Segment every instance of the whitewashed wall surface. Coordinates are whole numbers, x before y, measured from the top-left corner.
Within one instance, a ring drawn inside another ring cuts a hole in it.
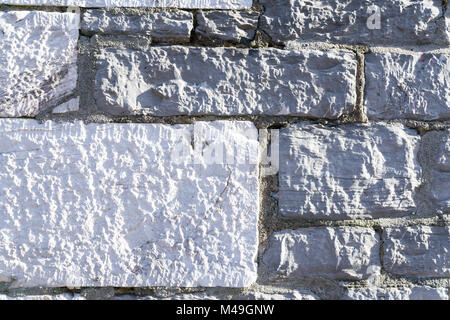
[[[449,300],[450,279],[450,1],[437,0],[4,0],[0,2],[0,300],[80,300],[93,299],[134,300],[186,299],[309,300]]]

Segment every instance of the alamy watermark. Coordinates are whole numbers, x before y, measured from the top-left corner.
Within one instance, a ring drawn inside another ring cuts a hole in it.
[[[367,20],[366,24],[368,29],[373,30],[377,30],[381,29],[381,8],[375,5],[372,5],[368,7],[367,12],[370,15]]]
[[[238,130],[234,133],[230,135],[225,135],[223,131],[219,130],[213,126],[207,126],[195,123],[192,133],[185,130],[180,130],[176,133],[175,142],[170,149],[170,161],[175,164],[182,165],[198,165],[203,166],[226,165],[252,165],[260,167],[263,176],[276,174],[278,172],[279,160],[279,130],[256,130],[254,127],[244,131]]]

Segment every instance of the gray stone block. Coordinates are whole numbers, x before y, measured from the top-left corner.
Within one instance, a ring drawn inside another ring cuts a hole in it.
[[[373,229],[356,227],[318,227],[314,228],[305,228],[294,230],[286,230],[274,233],[270,239],[262,261],[272,275],[284,277],[291,279],[318,278],[316,277],[338,280],[358,280],[378,276],[380,271],[379,248],[379,236]]]
[[[146,114],[160,116],[181,115],[293,115],[334,119],[352,111],[356,101],[355,86],[356,62],[354,53],[339,51],[289,51],[274,49],[250,50],[246,49],[169,46],[171,47],[152,47],[145,51],[138,51],[119,49],[105,49],[97,56],[95,95],[97,105],[101,110],[114,114]]]
[[[383,257],[384,267],[388,272],[398,275],[413,277],[446,277],[450,276],[450,227],[424,226],[415,226],[412,227],[385,228],[383,231],[384,253]]]
[[[259,13],[255,11],[199,11],[196,16],[198,25],[195,30],[197,36],[199,40],[208,42],[219,43],[231,42],[232,43],[249,43],[254,38],[258,22]]]
[[[436,137],[438,145],[437,154],[433,160],[432,167],[431,193],[431,197],[438,207],[441,213],[450,214],[450,130],[446,130]]]
[[[261,18],[261,29],[267,33],[275,43],[283,43],[296,40],[303,41],[322,41],[334,43],[399,46],[400,45],[417,45],[434,44],[444,46],[450,45],[450,33],[446,29],[441,0],[318,0],[314,1],[302,0],[260,0],[259,2],[265,7],[265,11]],[[379,12],[380,24],[378,25],[374,15]],[[373,6],[377,7],[376,11],[370,11]]]
[[[291,218],[343,220],[344,219],[398,217],[408,215],[415,211],[415,203],[414,199],[415,189],[420,185],[421,169],[416,158],[419,137],[416,132],[398,124],[360,124],[335,127],[298,123],[280,131],[279,173],[279,208],[281,216]]]
[[[190,41],[190,37],[193,26],[193,20],[192,13],[185,11],[164,11],[156,12],[140,15],[115,14],[109,11],[102,9],[96,9],[92,10],[87,10],[83,13],[81,23],[81,29],[83,33],[90,35],[98,33],[100,34],[119,35],[123,34],[130,35],[143,35],[150,36],[153,42],[157,42],[168,43],[172,42],[179,43],[186,43]]]

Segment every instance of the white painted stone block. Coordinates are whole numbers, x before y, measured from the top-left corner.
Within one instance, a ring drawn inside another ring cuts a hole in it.
[[[40,5],[47,6],[65,6],[88,7],[92,8],[97,7],[146,7],[169,8],[179,8],[194,9],[198,8],[213,9],[241,9],[250,8],[252,5],[252,0],[0,0],[0,4],[10,4],[36,6]]]
[[[280,214],[284,217],[295,218],[339,220],[344,219],[396,217],[407,215],[415,211],[414,193],[416,188],[420,185],[421,169],[416,156],[419,138],[418,133],[398,124],[369,124],[347,125],[337,127],[298,123],[282,130],[280,134],[279,205]]]
[[[365,90],[365,108],[370,119],[408,119],[427,120],[450,119],[450,53],[418,53],[410,54],[388,53],[371,53],[366,55],[365,64],[366,85]]]
[[[398,288],[379,288],[375,287],[363,288],[349,288],[344,296],[344,300],[449,300],[448,289],[446,288],[433,288],[425,286],[424,287]]]
[[[72,93],[76,87],[77,77],[77,50],[79,15],[74,13],[45,12],[41,11],[9,11],[0,13],[0,117],[34,116],[43,110],[57,105],[61,99]]]
[[[0,217],[0,278],[12,281],[12,287],[48,286],[57,287],[112,286],[116,287],[163,286],[214,286],[241,287],[250,285],[256,278],[256,258],[258,247],[258,151],[257,130],[250,122],[198,122],[193,125],[127,124],[39,123],[33,120],[3,119],[0,123]],[[214,162],[208,160],[208,154]]]
[[[383,260],[386,271],[398,275],[416,277],[446,277],[450,276],[450,227],[426,226],[416,226],[412,227],[385,228],[383,231],[384,251]]]
[[[48,295],[39,295],[17,296],[10,296],[2,294],[0,294],[0,301],[3,300],[87,300],[78,294],[74,294],[74,295],[70,294]]]
[[[292,279],[315,278],[324,278],[338,280],[359,280],[378,276],[380,272],[379,245],[379,236],[373,229],[357,227],[315,227],[313,228],[302,228],[294,230],[284,230],[273,234],[269,241],[268,247],[263,256],[262,262],[273,275]]]

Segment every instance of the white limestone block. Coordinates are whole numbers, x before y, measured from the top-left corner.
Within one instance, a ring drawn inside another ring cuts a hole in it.
[[[450,119],[450,53],[418,53],[410,54],[388,53],[370,53],[365,56],[365,74],[366,78],[365,97],[365,108],[370,119],[406,119],[429,120]]]
[[[446,288],[433,288],[424,286],[422,287],[418,287],[384,288],[371,287],[365,288],[349,288],[344,296],[344,300],[449,300],[448,289]]]
[[[13,300],[11,301],[18,300],[87,300],[78,294],[69,294],[47,295],[39,295],[17,296],[10,296],[2,294],[0,294],[0,301],[5,300]]]
[[[98,7],[146,7],[169,8],[179,8],[194,9],[198,8],[213,9],[244,9],[252,7],[252,0],[0,0],[0,4],[9,4],[35,6],[43,5],[44,6],[64,6],[87,7],[91,8]]]
[[[34,11],[9,11],[0,13],[0,117],[36,116],[40,111],[57,105],[61,99],[72,93],[76,87],[77,79],[77,50],[79,14],[69,13]]]
[[[0,278],[8,279],[13,287],[30,287],[34,286],[61,287],[111,286],[117,287],[164,286],[181,286],[185,287],[208,286],[243,287],[249,285],[256,280],[256,259],[258,247],[258,150],[257,131],[251,122],[198,122],[194,125],[128,124],[39,123],[33,120],[1,119],[0,124],[0,222]]]

